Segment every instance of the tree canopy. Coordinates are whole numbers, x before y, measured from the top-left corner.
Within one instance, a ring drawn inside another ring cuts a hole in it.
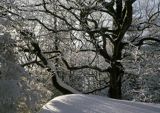
[[[44,84],[49,83],[46,87],[54,91],[51,87],[56,87],[62,94],[77,93],[107,95],[112,98],[120,99],[125,97],[130,98],[129,95],[135,96],[137,93],[147,98],[152,98],[150,93],[144,93],[143,89],[156,95],[160,94],[158,88],[160,85],[157,83],[160,81],[158,77],[160,64],[159,60],[160,40],[160,20],[160,2],[157,0],[150,1],[150,0],[78,0],[35,0],[36,1],[28,0],[3,0],[0,4],[0,28],[4,29],[1,34],[0,41],[2,36],[6,41],[0,46],[0,50],[4,50],[0,56],[4,57],[8,60],[12,59],[12,62],[22,66],[27,71],[36,79],[34,80]],[[49,85],[51,81],[53,85]],[[158,100],[156,96],[156,101]]]

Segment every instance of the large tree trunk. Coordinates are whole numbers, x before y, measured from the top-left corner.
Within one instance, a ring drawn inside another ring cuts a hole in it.
[[[121,87],[122,81],[121,83],[122,77],[124,73],[123,67],[120,62],[115,62],[111,64],[111,67],[109,71],[110,75],[110,85],[109,90],[108,94],[109,92],[109,97],[117,99],[121,99],[122,94],[121,93]]]

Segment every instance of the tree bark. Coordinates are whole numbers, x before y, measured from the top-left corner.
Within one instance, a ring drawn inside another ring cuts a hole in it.
[[[121,89],[121,84],[122,86],[121,80],[124,74],[124,72],[122,64],[119,62],[114,62],[113,64],[112,62],[110,69],[109,68],[110,78],[110,85],[108,93],[109,97],[117,99],[121,99],[122,94]]]

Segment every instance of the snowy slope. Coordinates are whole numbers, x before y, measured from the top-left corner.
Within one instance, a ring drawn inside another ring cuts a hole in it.
[[[117,100],[104,97],[90,95],[76,94],[70,94],[72,95],[68,95],[57,97],[48,102],[46,105],[44,105],[42,109],[39,113],[160,113],[160,105],[158,104],[152,104],[133,102],[121,100]]]

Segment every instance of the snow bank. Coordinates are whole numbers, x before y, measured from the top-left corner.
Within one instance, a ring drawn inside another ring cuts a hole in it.
[[[151,104],[135,102],[128,101],[122,100],[117,100],[109,98],[97,96],[90,95],[76,94],[70,94],[72,95],[68,95],[57,97],[53,99],[43,106],[40,112],[38,113],[160,113],[160,105],[158,104]]]

